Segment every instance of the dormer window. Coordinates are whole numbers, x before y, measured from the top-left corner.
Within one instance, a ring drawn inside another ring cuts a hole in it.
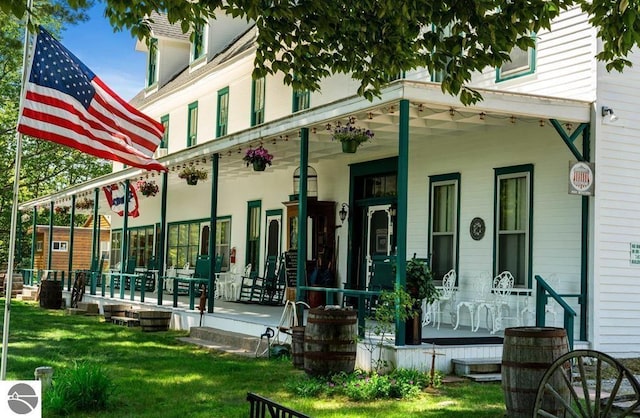
[[[198,112],[198,102],[194,102],[188,105],[188,115],[187,138],[187,147],[191,147],[197,145],[197,134]]]
[[[505,62],[501,67],[496,70],[496,82],[504,81],[526,75],[533,74],[535,71],[535,66],[536,54],[535,48],[528,48],[525,50],[515,46],[511,51],[509,55],[510,57],[510,62]]]
[[[266,78],[263,77],[253,80],[252,89],[252,105],[251,122],[251,126],[255,126],[264,123],[265,97],[265,79]]]
[[[205,55],[205,27],[201,24],[197,24],[194,30],[192,45],[192,62],[196,61]]]
[[[157,76],[158,66],[158,42],[156,38],[152,38],[149,43],[148,63],[147,76],[147,87],[154,85],[157,81],[158,75]]]

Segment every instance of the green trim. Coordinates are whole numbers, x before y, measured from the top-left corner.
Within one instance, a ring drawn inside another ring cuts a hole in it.
[[[281,229],[279,235],[279,247],[282,251],[283,245],[283,235],[282,231],[283,223],[283,210],[281,209],[270,209],[272,210],[267,210],[265,214],[265,224],[267,219],[267,218],[271,216],[279,216],[280,218],[280,223]],[[268,225],[265,226],[268,228]]]
[[[191,44],[191,59],[192,63],[200,60],[204,56],[205,52],[205,27],[201,24],[196,24],[193,31],[193,40]]]
[[[265,92],[266,80],[265,76],[260,78],[252,80],[251,103],[251,126],[255,126],[264,123],[265,99]],[[260,103],[256,102],[258,96],[256,94],[258,89],[262,90],[261,91],[261,97],[262,99]],[[260,107],[256,108],[259,103]]]
[[[228,129],[229,101],[229,87],[226,87],[217,91],[217,105],[216,128],[216,137],[227,135]]]
[[[306,271],[306,262],[308,253],[307,242],[307,226],[308,181],[309,132],[309,128],[301,128],[300,133],[300,148],[299,193],[298,216],[297,257],[296,284],[296,301],[306,300],[306,292],[301,287],[306,285],[307,272]],[[304,315],[301,305],[296,310],[296,314],[299,323],[302,323]]]
[[[53,241],[53,231],[54,203],[52,200],[49,205],[49,239],[48,246],[47,265],[47,269],[50,270],[52,269],[52,265]]]
[[[582,243],[581,250],[581,284],[580,325],[579,337],[581,341],[587,341],[587,323],[589,319],[588,314],[589,300],[588,279],[589,271],[588,267],[589,261],[589,227],[590,219],[589,196],[582,196],[581,207],[582,218],[581,239]],[[583,134],[583,151],[582,155],[585,157],[586,161],[590,161],[590,129],[584,129]]]
[[[536,69],[536,59],[537,55],[536,51],[536,47],[529,47],[528,51],[529,57],[529,63],[528,67],[519,71],[515,71],[511,73],[504,76],[502,74],[502,67],[496,68],[495,73],[496,74],[495,81],[497,83],[509,80],[515,79],[529,75],[534,74]]]
[[[187,147],[191,147],[197,145],[197,133],[198,111],[198,101],[194,101],[188,105],[188,112],[187,141]]]
[[[168,147],[169,135],[169,114],[166,114],[161,117],[160,121],[164,128],[164,131],[162,139],[158,147],[158,148],[163,149],[167,149]]]
[[[247,210],[246,239],[246,243],[245,247],[246,251],[245,256],[245,265],[251,263],[252,265],[251,271],[259,272],[260,253],[261,223],[261,200],[247,201]],[[255,261],[251,260],[250,259],[249,251],[251,222],[251,216],[252,210],[258,208],[257,229],[257,234],[256,238],[257,242],[256,248]]]
[[[461,174],[458,172],[446,174],[429,176],[429,186],[428,213],[429,211],[427,238],[428,257],[431,264],[432,258],[432,239],[433,217],[432,209],[433,201],[433,194],[432,192],[434,184],[448,182],[455,182],[456,192],[456,209],[455,251],[454,268],[456,272],[459,272],[460,225],[460,212],[461,206],[460,202],[461,196]]]
[[[396,242],[396,285],[406,290],[406,279],[407,241],[408,190],[409,162],[409,111],[410,105],[408,100],[404,99],[399,102],[399,130],[398,137],[399,143],[397,181],[397,191]],[[395,342],[396,346],[404,346],[406,338],[405,321],[396,320]]]
[[[218,221],[217,217],[218,203],[218,195],[219,191],[218,187],[219,179],[219,153],[212,154],[211,163],[212,168],[211,189],[210,214],[209,243],[208,252],[210,256],[208,297],[207,312],[214,313],[215,279],[216,265],[217,255],[216,251],[217,225]]]
[[[292,93],[292,113],[293,113],[310,108],[310,94],[309,90],[296,90],[294,89]]]
[[[157,74],[158,66],[158,38],[151,38],[149,42],[149,49],[147,67],[147,88],[157,83],[158,73]]]
[[[528,246],[526,280],[526,288],[532,289],[532,267],[533,245],[533,221],[534,217],[533,208],[534,186],[534,168],[533,164],[525,164],[521,165],[497,168],[494,169],[494,214],[493,249],[493,275],[498,275],[497,262],[497,242],[499,226],[498,211],[498,181],[500,176],[512,174],[525,173],[529,174],[529,202],[528,208],[529,212],[528,227]]]
[[[585,123],[581,123],[569,136],[566,132],[562,124],[555,119],[550,119],[550,122],[567,146],[571,152],[578,161],[587,162],[589,161],[589,154],[580,153],[574,143],[580,135],[584,136],[589,134],[584,132],[586,132],[591,124]],[[583,148],[584,146],[584,140],[583,142]],[[588,152],[588,145],[587,150]]]
[[[35,256],[37,249],[37,206],[34,206],[32,210],[32,235],[31,256],[30,267],[33,271],[35,263]],[[75,209],[75,195],[72,196],[72,201]]]
[[[160,221],[160,230],[158,246],[158,272],[157,301],[158,305],[163,305],[163,292],[159,290],[164,288],[164,280],[161,278],[164,277],[164,267],[166,263],[167,245],[167,208],[168,186],[168,171],[164,171],[162,175],[161,204]]]

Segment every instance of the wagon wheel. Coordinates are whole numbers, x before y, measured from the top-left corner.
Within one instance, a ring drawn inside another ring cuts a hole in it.
[[[586,417],[594,418],[615,417],[633,417],[640,416],[640,384],[629,370],[618,361],[604,353],[591,350],[574,350],[560,357],[553,363],[545,373],[538,388],[534,410],[534,417],[573,417],[577,418]]]
[[[77,273],[73,286],[71,298],[71,308],[78,308],[78,302],[82,300],[84,294],[86,283],[86,273],[82,272]]]

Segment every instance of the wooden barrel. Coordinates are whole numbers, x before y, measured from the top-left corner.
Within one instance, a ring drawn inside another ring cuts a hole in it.
[[[168,331],[172,314],[170,311],[138,311],[138,317],[142,331],[146,332],[161,331]]]
[[[292,327],[292,358],[293,366],[298,369],[304,369],[304,341],[305,327],[301,326]]]
[[[62,282],[58,281],[50,280],[43,280],[40,284],[39,297],[39,301],[40,307],[51,309],[61,309],[62,305]]]
[[[126,311],[130,309],[130,305],[120,304],[107,304],[103,306],[103,310],[104,314],[105,322],[111,322],[111,318],[120,316],[121,317],[126,317]]]
[[[530,418],[533,414],[533,409],[539,384],[544,374],[555,359],[568,352],[568,344],[566,332],[563,328],[539,327],[516,327],[505,329],[505,336],[503,344],[502,369],[502,385],[508,417],[513,418],[523,417]],[[552,412],[556,416],[564,416],[561,403],[555,400],[555,404],[547,405],[546,410]],[[568,390],[564,384],[556,387],[564,387],[568,396]]]
[[[358,324],[356,311],[344,309],[327,309],[320,307],[309,310],[304,336],[304,368],[307,373],[313,375],[326,375],[338,373],[343,371],[349,373],[354,370],[356,357]]]

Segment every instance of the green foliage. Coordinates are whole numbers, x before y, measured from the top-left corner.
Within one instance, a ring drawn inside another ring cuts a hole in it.
[[[58,415],[67,415],[73,412],[92,412],[107,409],[109,400],[114,390],[114,385],[101,366],[84,362],[74,364],[72,368],[64,369],[55,373],[51,388],[44,392],[43,408],[47,413]]]
[[[428,304],[432,303],[439,298],[439,292],[434,283],[433,276],[431,271],[426,263],[414,257],[406,262],[406,283],[407,289],[411,295],[419,301],[426,299]]]
[[[379,399],[401,399],[416,398],[429,384],[429,377],[426,373],[414,370],[396,369],[387,374],[380,374],[376,372],[369,373],[357,370],[352,373],[341,373],[328,377],[318,377],[304,376],[289,383],[288,387],[296,396],[307,397],[313,397],[324,396],[328,397],[345,396],[351,401],[364,402]],[[438,377],[437,382],[441,382],[441,375],[437,373]]]

